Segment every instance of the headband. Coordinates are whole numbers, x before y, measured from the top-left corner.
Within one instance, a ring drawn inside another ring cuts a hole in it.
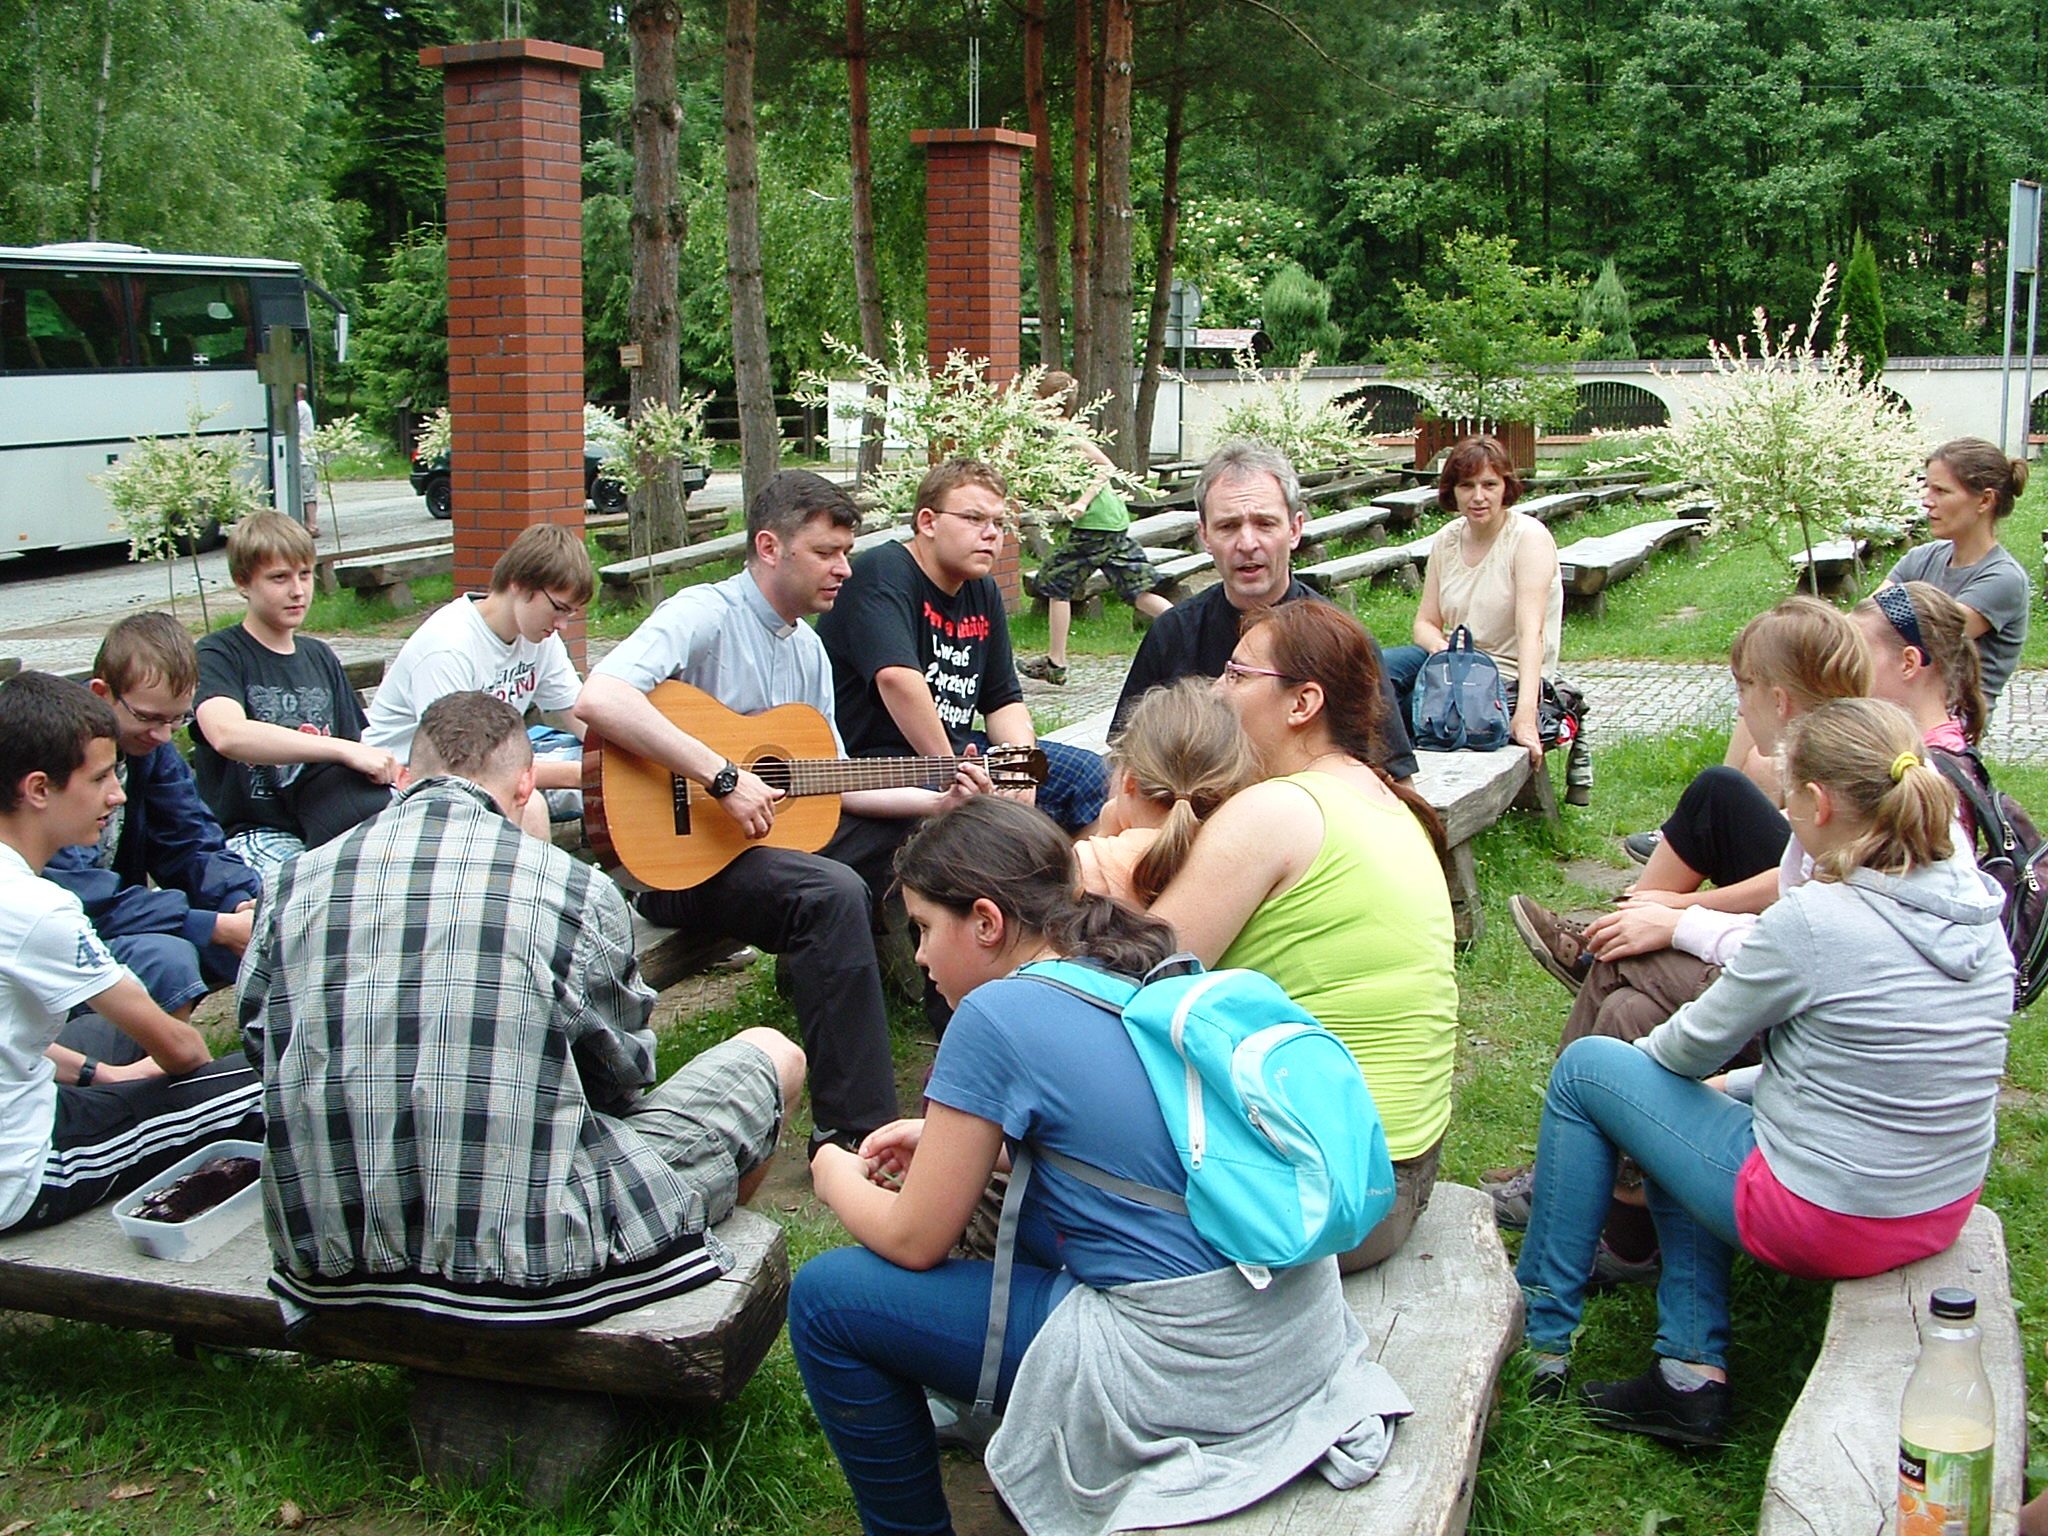
[[[1905,775],[1910,769],[1921,765],[1921,760],[1917,752],[1903,751],[1892,762],[1889,773],[1891,781],[1895,784],[1901,783]]]
[[[1918,652],[1923,665],[1932,665],[1931,654],[1924,641],[1916,610],[1909,595],[1899,586],[1882,587],[1874,596],[1876,606],[1907,647]]]

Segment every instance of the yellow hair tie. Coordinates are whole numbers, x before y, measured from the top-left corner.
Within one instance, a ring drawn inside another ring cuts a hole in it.
[[[1921,762],[1917,753],[1912,751],[1903,751],[1895,758],[1890,767],[1890,779],[1895,784],[1902,782],[1907,771]]]

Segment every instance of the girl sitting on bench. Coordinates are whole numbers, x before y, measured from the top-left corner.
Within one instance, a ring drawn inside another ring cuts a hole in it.
[[[1182,867],[1201,823],[1226,800],[1261,777],[1256,755],[1230,707],[1216,696],[1208,679],[1186,678],[1147,691],[1132,708],[1106,754],[1110,790],[1095,835],[1078,840],[1075,850],[1084,889],[1148,907]]]
[[[1052,1164],[1055,1152],[1154,1188],[1181,1189],[1187,1180],[1135,1048],[1115,1014],[1011,971],[1033,960],[1068,956],[1140,976],[1175,950],[1173,931],[1121,902],[1080,892],[1071,844],[1043,814],[986,795],[921,824],[895,856],[905,904],[920,934],[918,959],[955,1010],[927,1085],[928,1116],[876,1130],[856,1153],[822,1146],[811,1164],[815,1190],[860,1243],[815,1257],[796,1275],[787,1308],[792,1347],[813,1405],[851,1486],[866,1533],[950,1531],[925,1386],[962,1401],[976,1397],[991,1303],[992,1265],[947,1258],[994,1170],[1020,1145],[1036,1154],[1021,1212],[994,1402],[1007,1408],[983,1464],[1026,1530],[1084,1533],[1205,1521],[1250,1504],[1314,1464],[1338,1487],[1364,1481],[1379,1466],[1406,1401],[1368,1349],[1329,1261],[1278,1272],[1258,1291],[1180,1215],[1081,1183]]]
[[[1925,758],[1918,727],[1897,705],[1867,699],[1827,702],[1790,723],[1780,757],[1787,815],[1815,874],[1768,909],[1713,986],[1636,1043],[1591,1036],[1569,1044],[1552,1071],[1541,1122],[1533,1206],[1519,1265],[1538,1396],[1559,1397],[1619,1157],[1641,1164],[1663,1256],[1654,1368],[1630,1380],[1587,1384],[1579,1395],[1589,1413],[1616,1428],[1681,1443],[1722,1444],[1733,1416],[1727,1377],[1729,1272],[1737,1250],[1784,1272],[1821,1281],[1875,1274],[1945,1249],[1961,1231],[1987,1170],[2012,997],[2012,963],[2000,926],[2001,898],[1953,839],[1954,791]],[[1713,1083],[1698,1081],[1763,1030],[1762,1064]]]

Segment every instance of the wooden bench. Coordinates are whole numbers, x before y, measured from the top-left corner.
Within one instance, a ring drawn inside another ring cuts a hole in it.
[[[1870,552],[1870,541],[1864,537],[1835,539],[1817,543],[1809,550],[1802,548],[1793,554],[1791,562],[1799,587],[1809,590],[1816,582],[1822,592],[1840,596],[1852,589],[1863,561]]]
[[[1294,574],[1306,584],[1326,595],[1357,581],[1374,581],[1391,574],[1411,586],[1420,586],[1420,569],[1426,562],[1436,536],[1432,534],[1407,544],[1383,546],[1297,568]]]
[[[1294,555],[1296,563],[1314,563],[1322,559],[1325,546],[1345,540],[1365,537],[1384,544],[1391,513],[1385,506],[1374,504],[1334,511],[1306,520],[1301,540]]]
[[[1415,523],[1423,513],[1438,510],[1438,493],[1433,478],[1431,483],[1382,494],[1373,498],[1373,504],[1388,509],[1392,526],[1405,528]]]
[[[444,532],[436,535],[399,541],[366,549],[333,550],[316,553],[314,564],[316,585],[320,591],[330,593],[341,589],[334,568],[339,562],[397,556],[446,546],[453,550],[448,535]]]
[[[600,582],[616,596],[626,596],[645,580],[655,579],[722,560],[741,558],[747,549],[747,537],[743,529],[696,543],[608,564],[599,569]]]
[[[1676,542],[1696,550],[1704,530],[1704,524],[1696,519],[1673,518],[1637,524],[1606,535],[1583,538],[1557,550],[1560,575],[1566,599],[1575,600],[1596,616],[1604,612],[1607,590],[1645,566],[1653,553]]]
[[[1455,1536],[1466,1529],[1485,1429],[1501,1366],[1522,1335],[1523,1301],[1492,1218],[1490,1197],[1469,1186],[1440,1183],[1403,1247],[1376,1269],[1345,1278],[1344,1295],[1371,1340],[1371,1355],[1390,1371],[1417,1411],[1397,1428],[1390,1454],[1372,1479],[1358,1488],[1339,1491],[1311,1469],[1257,1504],[1199,1528],[1227,1536],[1301,1536],[1305,1533],[1369,1531],[1376,1536]]]
[[[262,1348],[409,1367],[416,1373],[409,1415],[424,1468],[434,1479],[456,1482],[487,1476],[507,1461],[535,1502],[552,1503],[619,1443],[631,1399],[711,1406],[730,1401],[746,1384],[781,1330],[789,1280],[787,1247],[779,1224],[743,1208],[716,1229],[737,1260],[727,1276],[691,1292],[577,1329],[484,1329],[423,1321],[388,1312],[322,1315],[288,1338],[276,1299],[266,1288],[272,1262],[260,1218],[204,1260],[188,1264],[151,1259],[134,1251],[104,1208],[39,1231],[0,1237],[0,1308],[170,1334],[179,1341],[237,1349]]]
[[[1128,533],[1142,546],[1184,546],[1196,537],[1200,522],[1199,514],[1191,510],[1181,509],[1158,513],[1132,521]]]
[[[421,578],[452,573],[454,561],[454,545],[448,542],[387,554],[376,554],[336,560],[330,569],[339,587],[352,590],[365,599],[385,599],[396,612],[408,612],[416,606],[409,584]]]
[[[1934,1288],[1960,1285],[1976,1294],[1985,1362],[1997,1410],[1991,1531],[2011,1532],[2021,1503],[2027,1452],[2027,1396],[2022,1353],[2000,1220],[1981,1204],[1973,1211],[1957,1243],[1943,1253],[1877,1276],[1835,1283],[1821,1352],[1776,1442],[1766,1478],[1758,1536],[1866,1536],[1895,1529],[1900,1400],[1917,1352],[1917,1328]]]
[[[1363,473],[1342,473],[1319,479],[1303,479],[1302,500],[1310,507],[1335,502],[1348,503],[1364,498],[1368,499],[1398,487],[1403,483],[1395,476],[1381,470]]]
[[[1456,940],[1462,947],[1474,943],[1484,930],[1483,904],[1470,842],[1513,806],[1533,811],[1554,822],[1559,814],[1548,773],[1533,773],[1527,749],[1513,745],[1488,752],[1417,751],[1418,768],[1412,783],[1443,820],[1446,841],[1445,872],[1450,891]],[[1046,738],[1101,754],[1106,751],[1114,710],[1111,706],[1046,734]]]
[[[1513,510],[1548,524],[1573,514],[1594,504],[1594,493],[1585,491],[1560,491],[1522,499],[1515,503]]]

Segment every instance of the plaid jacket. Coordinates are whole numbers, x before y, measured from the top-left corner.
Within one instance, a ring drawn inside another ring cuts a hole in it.
[[[245,959],[239,982],[244,1047],[266,1082],[265,1214],[279,1293],[289,1304],[398,1306],[474,1320],[560,1324],[585,1321],[715,1278],[728,1264],[722,1246],[704,1241],[705,1202],[640,1138],[603,1111],[624,1107],[653,1079],[652,993],[639,981],[627,903],[605,875],[520,832],[481,789],[457,778],[431,778],[411,788],[390,811],[284,865]]]

